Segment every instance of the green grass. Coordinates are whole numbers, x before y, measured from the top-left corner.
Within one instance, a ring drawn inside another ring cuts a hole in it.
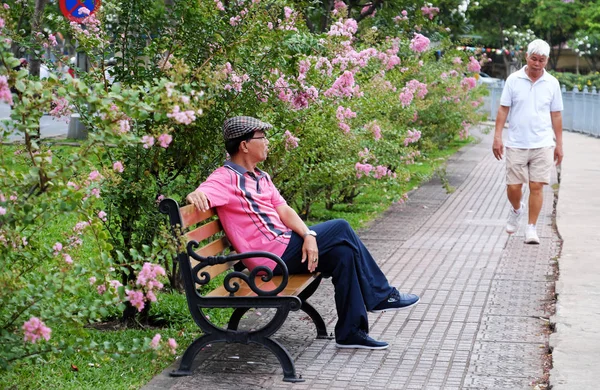
[[[175,358],[171,354],[154,357],[146,353],[132,356],[124,355],[117,358],[109,356],[94,356],[84,353],[77,353],[71,355],[36,357],[18,362],[9,372],[0,372],[0,389],[138,389],[171,364]],[[448,149],[431,153],[419,163],[409,166],[413,178],[399,189],[390,190],[383,182],[377,182],[358,196],[352,204],[339,204],[334,206],[332,210],[326,210],[324,204],[313,204],[310,224],[334,218],[344,218],[356,229],[364,227],[384,212],[399,195],[416,187],[433,176],[438,168],[444,164],[446,159],[469,142],[454,142]],[[189,343],[199,335],[199,330],[190,316],[184,294],[160,293],[158,297],[158,302],[153,304],[150,314],[159,323],[165,323],[165,327],[157,328],[114,330],[100,330],[89,327],[78,329],[59,328],[53,329],[53,338],[69,337],[75,333],[79,336],[100,343],[107,341],[113,344],[119,342],[130,346],[133,339],[152,338],[156,333],[160,333],[164,340],[173,336],[179,344],[178,354],[182,353]],[[45,238],[51,242],[59,240],[65,230],[70,230],[77,221],[75,216],[58,218],[56,224],[43,232]],[[224,324],[232,310],[213,309],[209,313],[211,320],[218,324]],[[93,248],[84,245],[77,257],[81,259],[92,258]],[[0,159],[7,163],[12,153],[0,154]],[[213,280],[211,284],[219,283],[219,280]],[[90,295],[95,292],[90,288]],[[117,309],[111,314],[118,314]]]

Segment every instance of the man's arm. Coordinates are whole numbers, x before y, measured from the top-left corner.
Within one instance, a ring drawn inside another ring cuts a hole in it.
[[[205,193],[197,189],[186,196],[186,201],[191,204],[195,205],[200,211],[204,211],[209,210],[210,206],[208,198]]]
[[[308,268],[309,272],[314,272],[318,263],[318,248],[316,238],[311,235],[306,235],[306,233],[309,229],[304,222],[299,216],[296,211],[286,204],[276,207],[276,210],[283,223],[293,231],[302,237],[304,237],[304,242],[302,250],[302,257],[301,261],[304,262],[308,259]]]
[[[562,118],[562,111],[555,111],[551,112],[551,116],[552,126],[555,134],[556,144],[554,154],[554,158],[556,165],[560,165],[562,161],[564,153],[563,152],[563,144],[562,135],[563,131]]]
[[[495,123],[495,131],[493,145],[493,152],[494,156],[497,160],[501,160],[503,155],[504,147],[502,137],[502,133],[511,107],[501,105],[498,110],[498,111]]]

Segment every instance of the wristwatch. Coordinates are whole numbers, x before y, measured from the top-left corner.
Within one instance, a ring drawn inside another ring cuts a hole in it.
[[[303,238],[305,238],[309,235],[313,236],[314,237],[318,236],[316,232],[312,230],[309,230],[307,231],[303,234]]]

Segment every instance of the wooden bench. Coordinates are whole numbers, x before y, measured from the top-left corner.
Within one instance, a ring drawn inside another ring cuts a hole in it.
[[[177,256],[184,282],[186,297],[191,315],[204,334],[195,340],[185,351],[178,370],[172,372],[170,376],[182,376],[191,375],[191,367],[195,357],[202,348],[208,344],[219,342],[248,344],[252,343],[262,345],[276,355],[283,370],[284,376],[283,380],[289,382],[302,382],[301,377],[296,375],[294,363],[291,356],[285,347],[270,337],[283,325],[290,311],[302,310],[310,317],[316,326],[317,338],[330,339],[327,333],[325,322],[315,308],[306,301],[317,289],[322,279],[322,275],[317,273],[296,275],[289,275],[285,263],[277,256],[268,252],[253,252],[223,255],[225,251],[232,248],[214,211],[201,212],[192,205],[180,207],[175,200],[167,198],[161,201],[159,208],[162,213],[168,214],[173,231],[180,244]],[[238,330],[238,325],[243,315],[252,308],[276,308],[275,316],[265,325],[257,330]],[[241,259],[265,257],[276,262],[282,271],[281,275],[275,277],[268,267],[257,267],[250,272],[241,272],[241,263],[234,267]],[[234,308],[226,329],[219,327],[212,323],[204,312],[204,308]],[[223,285],[202,296],[198,288],[205,285],[218,275],[225,273]]]

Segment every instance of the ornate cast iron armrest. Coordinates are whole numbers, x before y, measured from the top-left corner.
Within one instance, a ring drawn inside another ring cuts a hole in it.
[[[210,266],[240,260],[252,258],[267,258],[275,262],[281,270],[282,274],[282,278],[281,282],[275,289],[267,291],[261,289],[255,284],[255,279],[262,271],[261,279],[264,283],[272,280],[273,276],[273,272],[269,267],[263,266],[256,267],[248,274],[242,272],[236,271],[229,273],[225,278],[223,283],[226,290],[233,296],[240,288],[240,283],[231,280],[235,278],[242,280],[247,283],[254,293],[260,296],[275,296],[286,288],[288,281],[289,273],[286,265],[280,257],[269,252],[259,251],[223,256],[214,256],[202,257],[195,253],[194,249],[199,246],[198,242],[193,240],[188,242],[187,247],[187,251],[188,255],[199,262],[192,270],[195,283],[203,285],[210,281],[210,273],[201,271],[199,279],[198,274],[203,267]]]

